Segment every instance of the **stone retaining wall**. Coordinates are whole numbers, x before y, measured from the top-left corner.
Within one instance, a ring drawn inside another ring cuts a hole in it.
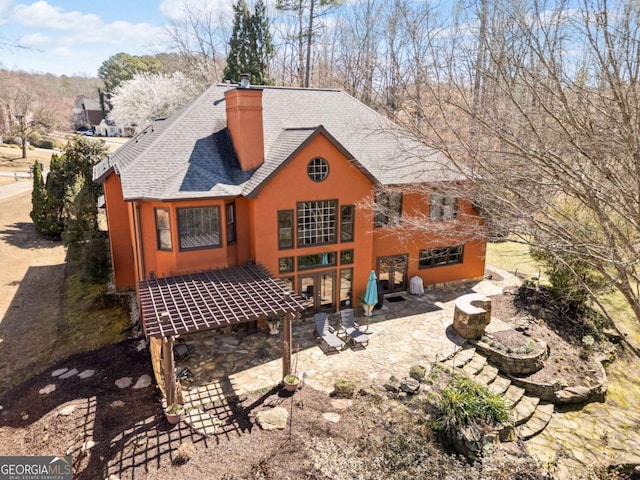
[[[547,344],[540,340],[536,342],[536,346],[532,352],[527,354],[523,354],[509,353],[495,348],[480,340],[474,341],[470,342],[475,345],[476,349],[481,353],[502,372],[513,375],[528,375],[536,372],[542,368],[549,354],[549,348]]]
[[[556,404],[580,403],[603,402],[606,396],[608,382],[605,369],[600,361],[597,361],[599,372],[597,384],[590,386],[564,386],[559,383],[550,384],[534,382],[527,379],[508,374],[506,375],[513,384],[524,389],[529,394],[539,397],[541,400]]]

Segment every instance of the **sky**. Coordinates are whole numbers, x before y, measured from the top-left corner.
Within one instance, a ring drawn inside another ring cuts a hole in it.
[[[166,25],[181,18],[184,2],[202,2],[220,9],[230,9],[231,0],[42,0],[36,1],[0,0],[0,68],[39,73],[51,73],[57,75],[75,75],[95,77],[99,66],[112,55],[122,51],[134,55],[151,54],[167,50],[167,39],[163,33]],[[28,48],[11,46],[17,44]]]

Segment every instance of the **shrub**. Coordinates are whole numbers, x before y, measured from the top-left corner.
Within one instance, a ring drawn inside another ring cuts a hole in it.
[[[352,398],[355,393],[356,385],[354,381],[343,379],[337,379],[334,384],[334,396],[338,398]]]
[[[410,368],[410,369],[409,373],[410,377],[420,382],[424,380],[426,374],[426,370],[425,367],[419,365],[415,365]]]
[[[3,142],[8,145],[21,145],[22,143],[20,139],[21,138],[16,137],[8,136],[7,137],[3,137]]]
[[[54,147],[54,140],[50,138],[42,138],[32,142],[32,145],[39,148],[48,149],[52,150]]]
[[[436,415],[434,427],[438,430],[448,433],[459,431],[471,424],[497,425],[509,421],[511,407],[503,397],[493,393],[485,387],[463,376],[455,376],[435,400]]]

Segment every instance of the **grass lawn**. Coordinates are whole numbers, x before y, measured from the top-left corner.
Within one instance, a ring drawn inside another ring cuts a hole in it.
[[[490,266],[494,266],[510,272],[524,275],[528,277],[540,273],[540,266],[533,260],[529,254],[529,246],[507,241],[505,242],[491,243],[487,243],[486,256],[486,264]]]
[[[22,159],[22,151],[19,146],[13,145],[0,144],[0,169],[14,171],[28,171],[29,167],[36,161],[43,163],[45,168],[49,168],[51,157],[54,151],[50,150],[27,150],[27,159]]]

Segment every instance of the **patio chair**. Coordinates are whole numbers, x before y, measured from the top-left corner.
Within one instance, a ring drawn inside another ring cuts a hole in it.
[[[327,348],[327,352],[339,353],[340,350],[344,348],[345,342],[343,341],[337,336],[335,331],[329,324],[328,318],[326,313],[318,313],[314,315],[315,325],[315,330],[319,337],[325,344]]]
[[[359,330],[359,325],[355,322],[353,309],[346,309],[340,311],[342,327],[340,332],[348,338],[352,342],[354,346],[365,347],[369,341],[369,336]]]

